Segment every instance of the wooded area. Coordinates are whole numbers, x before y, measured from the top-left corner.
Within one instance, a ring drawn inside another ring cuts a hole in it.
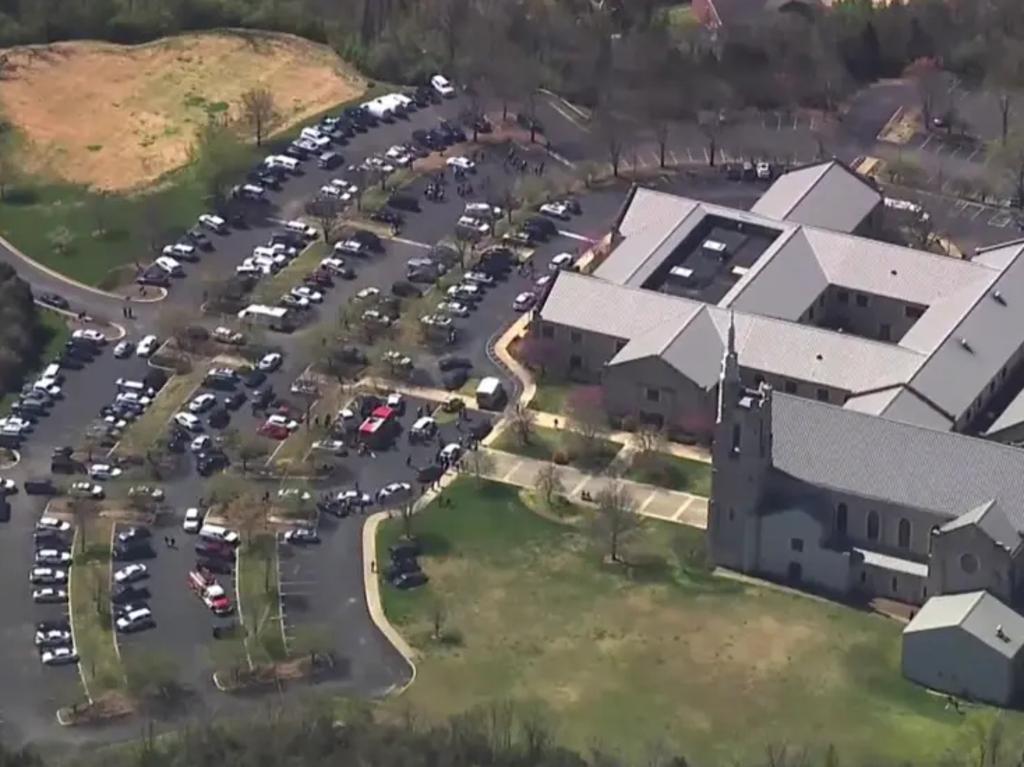
[[[40,350],[45,347],[46,339],[42,338],[43,330],[29,285],[18,277],[12,266],[0,262],[0,392],[7,392],[20,385],[25,374],[39,360]]]

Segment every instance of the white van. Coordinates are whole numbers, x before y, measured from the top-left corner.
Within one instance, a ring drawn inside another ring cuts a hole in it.
[[[478,406],[482,408],[491,409],[499,409],[504,406],[506,399],[506,395],[501,382],[497,377],[485,377],[479,383],[475,393]]]
[[[264,165],[269,168],[282,168],[294,174],[299,166],[299,162],[294,158],[284,155],[270,155],[264,159]]]
[[[225,542],[233,545],[239,543],[239,534],[222,526],[211,524],[204,524],[199,531],[199,537],[208,541]]]
[[[41,375],[42,378],[53,379],[59,383],[62,382],[64,377],[61,372],[60,365],[57,363],[50,363],[44,370]]]
[[[181,264],[174,259],[167,256],[159,256],[154,263],[157,266],[172,276],[180,276],[184,275],[184,270]]]

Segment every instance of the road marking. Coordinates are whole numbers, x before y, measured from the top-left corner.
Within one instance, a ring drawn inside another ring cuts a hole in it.
[[[585,486],[589,481],[591,477],[587,475],[584,475],[583,479],[574,487],[570,493],[571,497],[572,496],[578,495]]]
[[[981,148],[975,148],[971,153],[966,159],[968,162],[973,161],[976,156],[981,152]]]
[[[799,121],[799,117],[798,115],[794,115],[793,122],[793,129],[794,131],[798,130]]]
[[[707,147],[703,148],[705,162],[709,163],[710,162],[710,158],[709,153]]]
[[[930,134],[928,134],[920,145],[920,149],[925,149],[934,137]]]
[[[426,250],[430,250],[433,246],[428,244],[400,237],[386,237],[384,238],[392,241]]]
[[[695,501],[695,497],[688,497],[681,505],[673,515],[672,518],[673,521],[678,521],[680,517],[684,514]]]
[[[575,116],[572,115],[553,99],[548,98],[548,102],[549,106],[560,115],[569,121],[582,131],[586,132],[590,132],[590,128],[578,121]]]
[[[668,154],[671,161],[673,165],[678,165],[679,161],[674,151],[673,150],[669,150]]]
[[[501,481],[504,483],[508,483],[513,474],[522,466],[523,462],[518,460],[506,474],[502,476]]]
[[[694,162],[696,161],[690,148],[688,147],[687,146],[686,150],[688,158],[690,162]]]
[[[650,150],[653,158],[653,162],[654,166],[660,167],[661,163],[660,148],[658,151]]]
[[[558,230],[559,235],[572,239],[588,243],[593,243],[597,240],[566,230]]]
[[[1011,216],[1005,213],[996,213],[988,220],[988,225],[999,228],[1004,228],[1010,224],[1012,220]]]
[[[973,204],[970,206],[976,208],[976,211],[970,216],[971,220],[975,220],[982,213],[986,211],[982,206]]]
[[[637,509],[637,514],[644,514],[646,509],[651,502],[655,499],[657,495],[657,491],[651,491],[647,498],[645,499]]]
[[[767,114],[763,113],[762,114],[762,127],[766,129],[768,128],[767,119]]]
[[[813,133],[817,128],[816,122],[817,120],[817,115],[811,115],[809,122],[809,128]]]
[[[782,128],[782,115],[781,113],[777,113],[776,118],[777,116],[777,123],[776,130],[777,132],[781,132]]]

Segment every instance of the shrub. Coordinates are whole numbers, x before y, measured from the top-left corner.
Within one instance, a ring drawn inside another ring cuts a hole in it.
[[[555,464],[562,465],[566,465],[569,461],[569,455],[564,449],[560,448],[554,451],[552,455],[552,460]]]

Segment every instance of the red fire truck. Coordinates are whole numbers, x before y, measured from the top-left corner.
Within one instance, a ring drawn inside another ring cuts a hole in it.
[[[190,572],[188,578],[189,588],[200,597],[206,606],[216,615],[227,615],[233,612],[233,606],[224,589],[220,585],[212,574],[200,568]]]

